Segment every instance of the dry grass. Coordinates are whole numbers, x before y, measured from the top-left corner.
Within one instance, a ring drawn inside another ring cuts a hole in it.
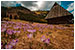
[[[34,30],[35,28],[36,32],[34,32],[32,37],[31,38],[27,38],[29,37],[26,35],[31,33],[27,31],[27,28],[25,32],[24,33],[23,29],[20,29],[21,33],[17,35],[17,34],[14,35],[19,36],[18,39],[19,40],[17,44],[16,44],[14,48],[17,49],[74,49],[74,31],[73,33],[74,29],[73,26],[74,28],[74,24],[69,24],[69,26],[63,25],[65,24],[61,25],[62,24],[58,25],[48,25],[50,26],[48,27],[45,26],[49,26],[47,25],[49,24],[35,23],[31,24],[30,23],[26,21],[14,20],[10,20],[17,23],[20,22],[24,24],[30,24],[31,27],[32,26],[36,26],[34,27],[33,28]],[[48,44],[42,41],[41,40],[42,35],[43,37],[44,35],[46,39],[49,38],[50,40]],[[37,27],[36,25],[38,25],[38,24],[42,26]],[[14,29],[12,27],[14,26],[12,26],[11,29]],[[40,32],[39,29],[42,29]],[[21,27],[25,27],[27,26],[23,26]],[[13,23],[13,25],[14,25],[14,24]],[[59,27],[60,27],[60,28],[59,29]],[[8,29],[9,29],[9,28],[8,27]],[[2,36],[2,35],[1,34],[1,36]],[[10,40],[10,39],[9,38],[9,40]],[[32,28],[31,28],[31,29],[32,29]]]

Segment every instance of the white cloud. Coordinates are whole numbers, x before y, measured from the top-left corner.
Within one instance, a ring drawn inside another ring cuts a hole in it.
[[[61,1],[55,1],[60,5],[61,5]]]
[[[51,10],[49,9],[53,6],[54,2],[52,1],[36,1],[38,2],[33,2],[32,4],[37,6],[28,6],[30,7],[26,6],[31,10],[33,11],[36,10]]]
[[[34,10],[38,10],[44,7],[41,5],[44,5],[44,1],[36,1],[38,2],[33,2],[32,4],[37,6],[29,6],[28,8],[33,11]]]
[[[43,6],[45,2],[46,1],[38,1],[35,3],[33,3],[37,5],[38,9],[43,8]]]
[[[74,15],[74,11],[70,12]]]
[[[18,3],[27,8],[33,11],[34,10],[50,10],[54,4],[56,2],[54,1],[2,1],[1,4],[2,5],[7,7],[12,6],[16,6],[17,2]],[[59,1],[55,1],[59,4],[61,4],[61,2]]]
[[[2,1],[1,4],[1,6],[9,7],[10,6],[16,6],[16,2],[14,1],[9,2],[11,1]]]
[[[74,3],[72,3],[67,6],[70,6],[66,9],[69,11],[75,10],[74,9]]]
[[[32,8],[34,9],[31,10],[46,10],[51,8],[54,3],[55,2],[49,1],[50,2],[46,1],[39,1],[32,3],[38,5]]]
[[[38,2],[33,2],[33,5],[37,5],[35,6],[31,6],[32,9],[30,10],[50,10],[54,4],[56,2],[54,1],[36,1]],[[61,5],[61,1],[55,1],[60,5]]]

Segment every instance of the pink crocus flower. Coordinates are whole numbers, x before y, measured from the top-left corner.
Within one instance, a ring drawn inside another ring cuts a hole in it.
[[[12,49],[13,46],[11,45],[5,45],[5,48],[8,49]]]
[[[46,43],[49,44],[50,40],[49,38],[45,39],[47,38],[43,35],[41,38],[41,41]]]
[[[17,43],[11,42],[10,45],[15,46],[16,44]]]
[[[13,30],[11,29],[9,29],[5,32],[7,32],[7,34],[12,35],[13,34]]]
[[[73,29],[72,32],[74,32]]]
[[[13,31],[13,33],[16,33],[18,31]]]
[[[27,30],[27,31],[32,33],[35,32],[36,32],[35,28],[34,30]]]
[[[34,34],[27,34],[28,38],[31,38],[33,35]]]
[[[21,33],[21,31],[17,31],[17,33]]]
[[[6,31],[6,28],[1,28],[1,32],[2,32]]]
[[[10,45],[15,46],[18,41],[18,39],[14,39],[16,40],[12,40],[10,43]]]
[[[14,26],[14,29],[18,29],[20,27],[18,26]]]
[[[41,28],[38,29],[40,30],[38,31],[43,32],[43,29]]]
[[[51,39],[46,39],[44,42],[48,44],[49,44],[50,40]]]
[[[44,41],[46,38],[44,35],[41,37],[41,41]]]
[[[8,25],[10,26],[6,26],[8,27],[12,27],[12,25]]]
[[[7,21],[0,21],[4,23]]]
[[[18,42],[18,39],[14,39],[16,40],[12,40],[12,42]]]
[[[52,29],[55,27],[53,25],[49,25],[51,30]]]
[[[3,47],[3,43],[1,41],[1,49]]]

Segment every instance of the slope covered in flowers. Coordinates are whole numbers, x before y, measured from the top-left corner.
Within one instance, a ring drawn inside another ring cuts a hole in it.
[[[58,25],[45,24],[39,23],[31,23],[26,21],[12,20],[10,21],[1,21],[1,48],[4,49],[70,49],[68,48],[73,49],[74,47],[74,28],[73,24],[66,24],[60,25],[62,24]]]

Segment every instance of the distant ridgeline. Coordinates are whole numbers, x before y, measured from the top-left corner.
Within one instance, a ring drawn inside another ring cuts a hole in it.
[[[43,18],[42,20],[39,16],[39,15],[32,11],[31,11],[28,9],[24,7],[20,6],[20,4],[16,4],[17,7],[1,7],[1,18],[2,16],[1,20],[3,20],[3,18],[16,19],[25,20],[35,22],[48,22]]]
[[[56,2],[51,9],[50,11],[38,11],[40,10],[36,11],[30,11],[30,10],[26,8],[21,6],[21,4],[16,4],[17,7],[2,7],[1,5],[1,20],[4,20],[4,18],[14,19],[18,19],[23,20],[34,22],[39,22],[51,24],[73,24],[74,22],[75,21],[71,19],[75,19],[74,18],[73,14],[72,14],[58,4]]]

